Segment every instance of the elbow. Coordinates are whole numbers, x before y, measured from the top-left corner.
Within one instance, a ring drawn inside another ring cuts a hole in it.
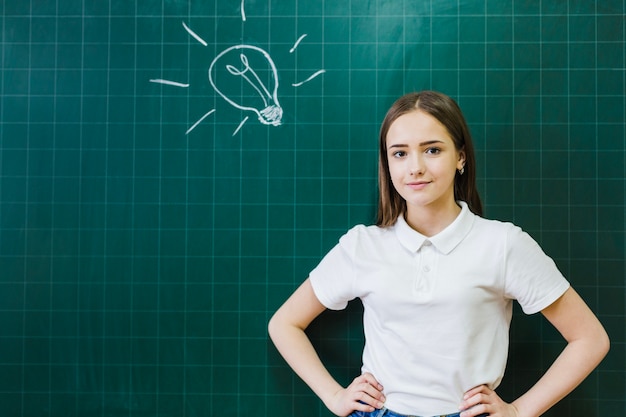
[[[601,358],[602,359],[607,355],[610,349],[610,345],[611,345],[610,339],[607,333],[603,327],[601,334],[599,338],[598,344]]]
[[[271,340],[274,340],[274,336],[275,338],[277,324],[276,323],[276,318],[275,313],[270,319],[267,326],[268,334]]]
[[[273,343],[276,344],[276,342],[279,337],[279,335],[283,326],[281,324],[280,316],[277,311],[270,319],[267,326],[268,334]]]
[[[590,359],[594,358],[597,366],[605,358],[609,351],[611,342],[609,337],[603,326],[599,324],[599,325],[595,333],[589,339],[588,346],[588,354]]]

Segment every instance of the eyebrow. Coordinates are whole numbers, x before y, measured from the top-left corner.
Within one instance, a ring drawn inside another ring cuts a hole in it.
[[[445,143],[444,141],[440,140],[429,140],[431,141],[426,141],[419,143],[419,145],[420,147],[434,144]],[[388,146],[388,149],[406,147],[408,147],[408,144],[395,144]]]

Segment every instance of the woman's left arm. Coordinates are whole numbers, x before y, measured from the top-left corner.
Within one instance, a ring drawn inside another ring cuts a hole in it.
[[[478,387],[467,393],[463,408],[470,412],[461,414],[471,416],[486,412],[493,416],[537,417],[541,415],[576,388],[598,365],[608,352],[610,343],[608,336],[601,323],[578,294],[571,287],[558,299],[541,313],[548,319],[567,341],[567,345],[547,371],[529,391],[510,404],[504,404],[495,393],[484,386]],[[476,406],[468,410],[466,406]]]

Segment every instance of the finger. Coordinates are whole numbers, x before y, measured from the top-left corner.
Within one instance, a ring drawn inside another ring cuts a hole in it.
[[[364,392],[359,392],[357,395],[357,402],[365,404],[377,409],[381,409],[384,405],[384,401],[380,399],[378,399]]]
[[[459,407],[459,410],[467,411],[478,405],[483,404],[483,400],[480,396],[476,395],[462,402]]]
[[[351,401],[362,403],[378,409],[384,405],[385,398],[383,393],[378,387],[382,388],[382,387],[371,374],[369,375],[362,375],[354,379],[353,381],[347,389],[348,395]],[[373,411],[371,408],[369,411]]]
[[[354,379],[352,383],[348,388],[349,391],[357,393],[364,393],[368,396],[379,401],[384,401],[384,396],[382,392],[383,386],[370,374],[364,374]],[[358,399],[363,399],[359,397]]]
[[[460,413],[460,417],[475,417],[485,415],[489,415],[487,412],[487,405],[483,404],[480,404],[475,406],[468,409],[464,410]]]
[[[374,406],[361,401],[356,401],[353,407],[352,407],[354,411],[372,412],[378,409]]]
[[[485,385],[480,385],[473,388],[466,392],[463,398],[465,399],[470,398],[470,397],[482,392],[490,392],[489,388]]]
[[[373,401],[384,401],[384,394],[379,390],[366,381],[357,379],[347,388],[350,398],[359,401],[364,401],[370,403]]]
[[[362,378],[371,385],[375,387],[380,391],[382,391],[383,387],[371,373],[366,372],[361,375]]]
[[[364,396],[368,397],[377,402],[376,406],[379,408],[385,400],[385,397],[383,393],[371,385],[366,383],[361,387],[360,391]]]
[[[467,395],[474,394],[468,397],[464,395],[464,399],[459,407],[460,410],[467,410],[478,405],[483,404],[487,404],[491,402],[488,394],[483,390],[479,390],[475,392],[470,393],[469,391]]]

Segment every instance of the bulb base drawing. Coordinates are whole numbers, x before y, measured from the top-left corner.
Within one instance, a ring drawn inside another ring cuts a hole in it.
[[[277,126],[281,124],[282,114],[283,116],[283,110],[280,106],[276,105],[271,105],[260,111],[259,120],[261,123],[268,124],[273,126]]]

